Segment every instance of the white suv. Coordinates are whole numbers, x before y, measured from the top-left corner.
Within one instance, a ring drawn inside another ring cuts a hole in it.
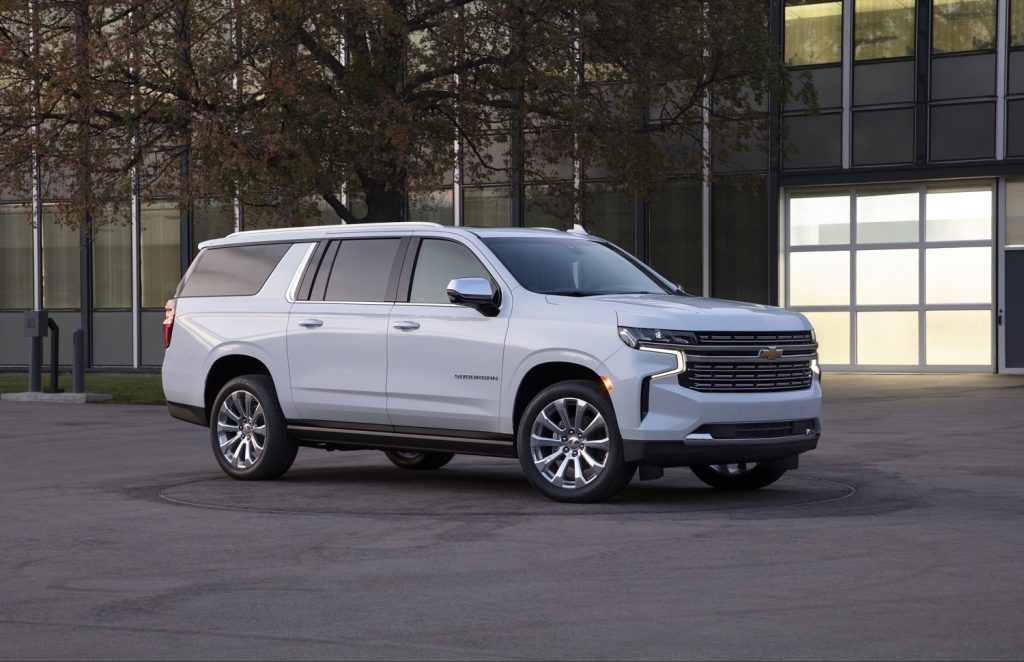
[[[661,477],[664,467],[689,466],[704,482],[721,489],[757,489],[776,481],[819,441],[821,395],[814,332],[804,316],[777,308],[692,297],[614,245],[580,231],[454,228],[418,222],[242,232],[205,243],[166,309],[163,385],[171,416],[209,427],[215,456],[225,472],[238,479],[274,479],[289,470],[299,446],[339,450],[380,448],[399,468],[438,469],[459,453],[516,458],[532,484],[546,496],[564,502],[608,499],[626,486],[639,466],[640,480]]]

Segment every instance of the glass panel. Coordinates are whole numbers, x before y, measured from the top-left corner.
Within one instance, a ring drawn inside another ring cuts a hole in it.
[[[1010,11],[1009,40],[1011,48],[1024,45],[1024,0],[1010,0]]]
[[[171,201],[143,205],[141,209],[140,240],[140,269],[141,307],[146,308],[163,308],[167,300],[173,296],[181,276],[180,215],[177,205]]]
[[[131,226],[119,223],[102,226],[96,230],[93,243],[93,289],[94,305],[95,309],[114,308],[130,308],[132,285]]]
[[[434,222],[449,226],[454,224],[454,213],[452,189],[443,189],[427,191],[410,191],[409,196],[409,221]]]
[[[642,294],[659,294],[669,292],[661,282],[655,280],[633,260],[603,243],[567,234],[551,233],[546,236],[539,233],[529,236],[484,238],[484,242],[523,287],[534,292],[572,296],[586,296],[621,293]]]
[[[1024,246],[1024,180],[1015,182],[1008,182],[1006,188],[1006,209],[1005,240],[1007,246]]]
[[[19,205],[0,205],[0,309],[31,309],[33,305],[33,283],[32,226],[29,206]]]
[[[228,296],[249,296],[258,293],[291,245],[282,243],[272,243],[209,248],[201,252],[182,287],[179,297]]]
[[[364,240],[345,240],[341,242],[327,284],[325,301],[380,302],[388,300],[388,288],[398,249],[401,243],[401,239],[368,239]]]
[[[931,365],[992,365],[992,312],[987,310],[980,311],[927,311],[926,316],[926,353],[927,363]]]
[[[914,56],[915,0],[855,0],[855,28],[854,41],[855,58],[859,60],[904,57]]]
[[[526,227],[545,227],[563,230],[573,227],[573,216],[572,191],[571,186],[561,185],[536,185],[525,187],[525,200],[524,219]]]
[[[847,194],[837,196],[807,197],[795,197],[790,200],[790,245],[848,244],[850,240],[850,198]]]
[[[848,365],[850,361],[850,313],[844,312],[807,312],[803,313],[809,320],[814,327],[819,345],[819,362],[824,365]]]
[[[882,305],[917,304],[919,300],[919,251],[915,249],[901,249],[899,250],[885,250],[857,251],[857,259],[856,297],[858,305]]]
[[[588,233],[605,239],[632,253],[635,253],[635,210],[632,198],[606,184],[584,184],[583,218],[584,226]]]
[[[510,223],[510,189],[506,187],[494,187],[486,188],[468,187],[463,190],[464,208],[464,214],[463,225],[474,227],[508,227]]]
[[[841,61],[842,31],[842,2],[802,2],[791,0],[785,6],[785,63],[789,66],[796,66],[835,63]]]
[[[958,241],[987,240],[992,238],[992,196],[990,187],[982,189],[966,189],[942,191],[929,189],[926,199],[926,241]]]
[[[193,211],[193,258],[198,251],[199,244],[206,240],[224,237],[233,232],[235,227],[233,210],[231,204],[205,201],[194,205]],[[254,227],[260,225],[260,213],[253,208],[247,208]]]
[[[949,53],[993,49],[996,44],[996,0],[933,0],[933,26],[932,41],[934,53]]]
[[[914,311],[908,312],[862,312],[857,314],[857,345],[858,365],[917,365],[919,361],[918,313]]]
[[[832,305],[850,305],[850,253],[846,251],[791,253],[790,258],[789,285],[790,291],[788,305],[795,306]]]
[[[650,263],[653,268],[666,278],[681,285],[687,292],[701,294],[703,277],[702,268],[702,191],[699,183],[691,180],[682,180],[669,183],[665,189],[652,193],[649,206]]]
[[[492,280],[490,275],[471,251],[463,245],[452,241],[427,239],[422,242],[418,255],[409,298],[410,303],[431,303],[446,304],[450,303],[447,293],[447,286],[450,281],[457,278],[482,278]]]
[[[930,135],[930,161],[938,161],[980,159],[989,159],[994,157],[996,108],[994,101],[959,105],[933,105],[930,111],[929,131]]]
[[[930,304],[978,304],[991,302],[993,277],[991,260],[992,254],[991,248],[981,247],[979,248],[947,248],[926,250],[926,302]]]
[[[766,221],[768,206],[764,177],[753,181],[734,183],[720,179],[712,185],[711,266],[712,274],[711,292],[714,297],[768,304],[770,300],[770,280],[764,276],[772,269],[772,247],[769,234],[770,226]]]
[[[60,224],[57,219],[57,211],[54,205],[44,205],[42,221],[43,249],[43,304],[46,309],[77,308],[80,304],[80,240],[79,231]]]
[[[920,196],[917,192],[880,195],[857,195],[857,240],[858,244],[909,242],[919,242],[919,228],[918,224]]]

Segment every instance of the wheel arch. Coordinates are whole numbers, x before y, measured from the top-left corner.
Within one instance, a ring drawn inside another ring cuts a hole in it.
[[[581,380],[590,381],[602,386],[601,376],[591,368],[582,364],[563,361],[549,361],[532,366],[519,382],[513,403],[512,418],[513,433],[518,433],[520,419],[526,408],[536,395],[549,386],[560,382],[572,380]]]
[[[220,357],[214,361],[207,372],[204,387],[204,407],[208,422],[210,418],[215,398],[221,389],[227,382],[236,377],[247,374],[263,374],[273,379],[270,369],[264,362],[250,355],[238,353],[232,353]]]

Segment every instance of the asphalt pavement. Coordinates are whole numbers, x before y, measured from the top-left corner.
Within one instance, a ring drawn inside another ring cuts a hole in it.
[[[826,375],[825,430],[819,447],[774,486],[752,494],[723,494],[707,488],[685,469],[667,470],[664,480],[633,483],[618,499],[599,505],[565,505],[547,501],[528,485],[514,460],[460,457],[438,472],[406,472],[393,467],[380,452],[327,452],[303,449],[291,473],[275,483],[236,483],[219,472],[204,429],[171,419],[159,407],[0,402],[0,659],[1020,659],[1024,650],[1024,377],[961,375],[912,376]]]

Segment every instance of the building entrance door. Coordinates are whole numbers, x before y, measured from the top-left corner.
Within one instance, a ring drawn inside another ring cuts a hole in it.
[[[1024,374],[1024,181],[1011,181],[1004,184],[1003,209],[1001,214],[999,288],[999,303],[997,312],[1000,372]]]

